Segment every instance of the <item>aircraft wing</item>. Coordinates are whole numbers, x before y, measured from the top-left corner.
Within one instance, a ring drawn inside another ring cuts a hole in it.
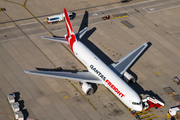
[[[122,58],[116,63],[111,64],[109,67],[112,67],[116,69],[120,74],[121,75],[123,75],[126,70],[136,61],[141,54],[146,49],[148,45],[149,44],[145,43],[143,44],[139,47],[124,57]]]
[[[61,71],[63,72],[57,71],[30,71],[26,70],[23,72],[30,74],[45,76],[51,77],[62,78],[71,80],[75,80],[83,82],[88,82],[92,83],[103,84],[101,80],[100,80],[95,76],[91,73],[89,72],[78,72],[74,73],[70,72],[65,72]]]

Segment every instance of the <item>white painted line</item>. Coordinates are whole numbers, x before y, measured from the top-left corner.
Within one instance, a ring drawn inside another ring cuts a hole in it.
[[[15,27],[17,26],[10,26],[1,28],[0,29],[5,29]]]
[[[29,35],[29,37],[38,35],[42,35],[50,32],[42,32],[44,33],[32,34],[34,35]],[[104,21],[93,23],[90,25],[97,24],[107,22],[112,22],[109,20],[105,20],[107,21]],[[61,28],[63,29],[54,30],[54,32],[62,31],[63,30],[67,28]],[[78,26],[73,26],[73,28],[76,28],[80,26]],[[15,39],[16,39],[16,38],[15,37]]]
[[[143,8],[145,11],[149,13],[148,9],[147,11],[146,9],[147,8]]]
[[[102,11],[114,9],[124,7],[136,5],[150,2],[154,1],[156,0],[148,0],[150,1],[139,2],[141,3],[136,3],[128,5],[121,6],[117,7],[110,8],[97,11],[90,12],[88,13],[93,13],[100,12],[98,13],[103,14],[99,11]],[[37,23],[39,22],[37,22],[34,22],[30,23],[23,24],[17,25],[20,26],[31,24]],[[10,26],[9,27],[5,27],[1,28],[0,29],[3,29],[15,27],[17,26]],[[76,15],[77,16],[85,14],[84,13]],[[43,22],[45,21],[40,21]]]
[[[42,32],[44,33],[32,34],[34,35],[29,35],[29,37],[34,36],[41,35],[46,33],[50,33],[48,32]],[[60,30],[54,30],[57,31],[62,31]]]
[[[11,39],[4,40],[0,40],[0,42],[3,42],[15,40],[23,38],[25,38],[25,35],[24,37],[20,37]]]
[[[160,4],[151,6],[146,7],[149,8],[154,8],[165,4],[163,3]]]
[[[96,13],[92,14],[92,16],[99,16],[97,15],[99,14]]]
[[[174,6],[176,7],[171,7],[158,10],[150,11],[148,13],[158,12],[159,11],[171,9],[175,8],[180,7],[180,6]]]
[[[35,29],[28,29],[24,31],[30,31]]]
[[[121,6],[117,7],[110,8],[97,11],[92,11],[94,12],[98,12],[112,9],[124,7],[136,5],[150,2],[155,1],[157,0],[148,0],[150,1],[139,2],[141,3],[136,3],[128,5]],[[90,13],[92,13],[91,11]]]
[[[150,2],[155,1],[157,0],[148,0],[150,1],[139,2],[141,3],[136,3],[128,5],[121,6],[117,7],[109,8],[96,11],[88,12],[90,13],[94,13],[102,11],[114,9],[118,8],[131,6],[141,4]],[[85,13],[82,13],[75,16],[83,15]],[[91,9],[91,8],[90,7],[90,9]]]
[[[92,23],[91,25],[102,23],[107,22],[112,22],[109,20],[104,20],[104,21]]]
[[[128,5],[121,6],[112,8],[105,9],[97,11],[90,12],[88,13],[93,13],[97,14],[98,17],[99,13],[98,15],[97,12],[102,13],[100,11],[110,10],[113,9],[125,7],[130,6],[141,4],[151,2],[156,0],[148,0],[150,1],[139,2],[141,3],[136,3]],[[22,38],[26,38],[24,37],[19,37],[17,38],[9,39],[5,40],[1,40],[0,42],[9,41],[10,40],[14,40]],[[94,24],[97,24],[107,22],[111,22],[108,20],[104,21],[102,21],[93,23],[90,25]],[[37,22],[34,22],[30,23],[23,24],[17,25],[19,26],[28,25],[36,23],[39,23]],[[46,33],[50,33],[48,32],[43,32],[45,33],[41,33],[30,35],[28,36],[33,36],[45,34]],[[6,27],[0,28],[1,29],[3,29],[15,27],[17,26],[9,26],[10,27]],[[56,31],[60,31],[65,29],[67,28],[62,28],[64,29],[54,30],[56,33]],[[146,10],[149,14],[149,11],[144,8],[142,9]],[[27,29],[29,30],[25,30],[28,31],[33,30],[31,29]],[[80,26],[74,26],[74,28],[78,27]],[[77,16],[81,15],[83,14],[79,14]],[[43,22],[45,21],[40,21]]]
[[[32,23],[20,24],[19,26],[27,25],[30,24],[39,23],[37,22],[32,22]]]
[[[150,12],[151,11],[155,10],[155,8],[149,8]]]
[[[32,24],[37,23],[39,22],[34,22],[30,23],[22,24],[18,25],[18,26],[22,26]],[[0,29],[5,29],[9,28],[16,27],[16,26],[10,26],[1,28]],[[43,22],[45,21],[40,21]]]

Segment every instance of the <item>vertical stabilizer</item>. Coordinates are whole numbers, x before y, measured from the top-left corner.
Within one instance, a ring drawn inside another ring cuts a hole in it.
[[[76,37],[72,28],[72,26],[70,22],[69,16],[66,9],[64,8],[65,19],[67,30],[67,35],[65,35],[65,37],[69,43],[69,45],[72,51],[73,51],[73,44],[77,41]]]
[[[67,30],[67,32],[68,36],[72,36],[70,35],[74,34],[74,32],[72,28],[71,22],[70,21],[69,16],[66,9],[64,8],[65,19]]]

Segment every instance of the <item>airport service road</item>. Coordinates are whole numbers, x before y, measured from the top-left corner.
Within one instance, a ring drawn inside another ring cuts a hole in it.
[[[153,12],[168,9],[174,8],[179,6],[180,5],[180,1],[176,0],[166,0],[165,2],[162,0],[149,0],[151,1],[147,1],[140,3],[135,3],[137,4],[123,6],[107,9],[91,12],[89,14],[89,25],[95,24],[99,24],[105,22],[110,22],[114,19],[104,21],[100,18],[103,16],[108,15],[112,15],[121,13],[125,13],[133,15],[136,14],[137,11],[135,11],[135,9],[139,11],[140,11],[140,14],[146,14],[146,12],[150,13]],[[5,13],[3,14],[7,17],[9,17],[9,21],[5,22],[1,22],[0,24],[4,24],[11,23],[12,26],[2,27],[0,29],[0,41],[13,40],[25,37],[25,35],[29,36],[40,35],[43,33],[48,33],[48,32],[42,25],[32,18],[34,22],[28,23],[26,23],[26,20],[16,20],[13,21],[10,16]],[[57,24],[46,24],[44,21],[46,17],[39,17],[41,18],[37,18],[53,33],[55,33],[57,30],[59,32],[65,29],[65,24],[64,22],[60,22]],[[71,21],[74,29],[78,28],[80,25],[84,14],[83,13],[81,14],[77,14],[77,15],[74,20]],[[60,35],[63,36],[63,34],[55,34],[58,36]],[[21,22],[19,21],[24,21],[22,22],[26,24],[21,24]],[[13,25],[14,22],[16,22],[17,23]]]

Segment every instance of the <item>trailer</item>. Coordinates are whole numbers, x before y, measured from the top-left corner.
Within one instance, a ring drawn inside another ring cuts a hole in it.
[[[60,14],[50,16],[45,19],[45,21],[47,24],[52,23],[52,24],[60,22],[65,20],[65,14],[64,13],[60,13]],[[69,12],[68,13],[70,20],[74,19],[75,15],[75,13]]]
[[[20,109],[19,104],[20,103],[16,102],[11,104],[11,109],[12,107],[13,112],[18,112]]]
[[[15,120],[24,120],[24,116],[22,112],[20,111],[16,112],[14,112],[14,114]]]
[[[7,97],[7,99],[10,105],[15,102],[15,96],[12,92],[12,94],[8,94]]]

